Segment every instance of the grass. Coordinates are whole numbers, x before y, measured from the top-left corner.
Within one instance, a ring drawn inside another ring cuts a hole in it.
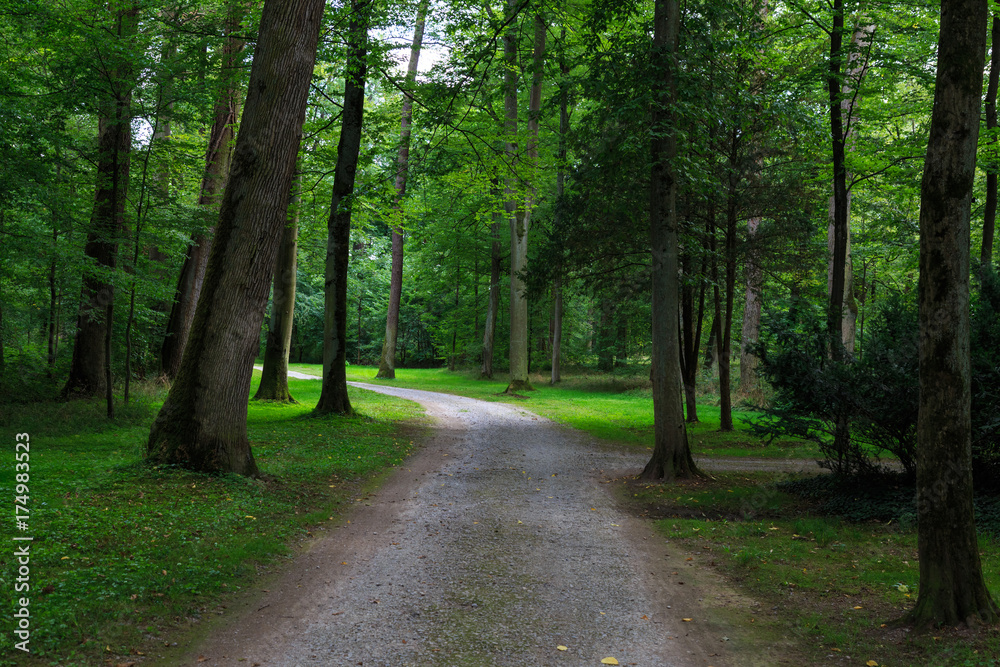
[[[914,605],[920,581],[915,530],[878,522],[848,523],[837,517],[816,514],[811,502],[779,490],[774,473],[719,473],[712,479],[685,481],[671,486],[639,484],[632,480],[619,480],[621,495],[638,514],[654,520],[659,531],[672,543],[686,550],[698,564],[719,569],[760,604],[744,613],[741,623],[749,625],[760,619],[782,624],[812,654],[810,664],[820,664],[835,658],[862,665],[871,660],[884,667],[933,665],[937,667],[995,667],[1000,650],[1000,631],[995,628],[976,631],[947,629],[920,636],[889,626]],[[987,586],[994,592],[1000,590],[1000,545],[992,533],[979,536]]]
[[[237,476],[209,476],[166,467],[152,467],[141,462],[149,426],[163,398],[163,390],[147,386],[128,406],[119,406],[117,419],[109,424],[100,401],[20,405],[0,416],[5,433],[30,433],[30,529],[22,535],[32,536],[30,564],[31,657],[15,650],[8,641],[0,652],[0,664],[77,665],[102,664],[105,659],[138,654],[204,618],[221,612],[226,594],[253,585],[257,576],[294,551],[295,545],[325,523],[338,520],[339,509],[350,504],[369,481],[401,461],[413,445],[411,437],[421,410],[413,403],[361,390],[350,390],[358,416],[313,418],[308,414],[318,398],[320,383],[292,379],[289,387],[300,404],[249,403],[248,432],[263,479],[253,480]],[[12,611],[15,563],[9,548],[0,554],[0,607]],[[15,489],[13,464],[0,468],[0,488],[10,497]],[[13,458],[13,435],[8,435],[10,462]]]
[[[377,380],[375,367],[348,366],[348,380],[428,390],[520,405],[540,415],[589,433],[601,439],[636,447],[652,448],[653,439],[652,398],[648,380],[645,376],[569,375],[556,387],[549,385],[547,377],[537,375],[530,377],[535,390],[517,397],[505,394],[506,380],[481,380],[472,372],[452,372],[445,369],[396,369],[396,380]],[[746,420],[757,413],[734,409],[733,418],[735,429],[731,432],[719,432],[720,412],[719,406],[705,401],[698,406],[699,423],[688,424],[689,439],[695,456],[783,458],[817,458],[821,456],[815,445],[786,439],[768,446],[749,432]],[[323,369],[320,365],[290,364],[289,369],[319,377]]]

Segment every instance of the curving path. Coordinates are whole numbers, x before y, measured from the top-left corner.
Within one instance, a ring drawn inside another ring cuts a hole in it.
[[[707,566],[710,554],[685,554],[651,531],[650,526],[620,510],[600,482],[643,465],[644,456],[594,445],[587,436],[513,406],[430,392],[353,383],[357,386],[419,402],[434,422],[431,438],[377,493],[358,501],[349,522],[316,541],[261,598],[248,599],[229,621],[182,658],[180,664],[267,666],[363,665],[393,667],[433,665],[600,665],[601,658],[615,657],[621,665],[665,666],[748,665],[756,663],[730,628],[712,621],[713,609],[745,609],[755,604],[727,589]]]

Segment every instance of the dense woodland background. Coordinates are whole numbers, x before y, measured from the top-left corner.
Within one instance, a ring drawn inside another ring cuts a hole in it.
[[[348,362],[376,364],[384,339],[392,228],[403,229],[406,244],[397,362],[401,366],[480,364],[493,253],[499,252],[502,284],[510,273],[505,224],[496,250],[494,224],[503,210],[502,184],[513,174],[522,188],[536,191],[528,253],[530,366],[533,372],[551,367],[554,284],[562,286],[562,363],[604,369],[645,363],[649,356],[648,150],[651,13],[642,3],[567,2],[506,8],[485,3],[430,3],[421,72],[411,87],[404,75],[417,3],[378,3],[374,10],[364,130],[353,213],[349,286]],[[17,3],[2,10],[3,177],[0,186],[2,379],[8,401],[48,397],[67,381],[85,277],[114,285],[111,369],[115,382],[160,374],[165,335],[182,265],[193,244],[212,236],[214,202],[206,181],[206,152],[222,107],[236,124],[253,50],[260,3]],[[892,294],[909,294],[916,283],[918,194],[932,94],[937,27],[936,4],[916,2],[848,3],[839,10],[825,3],[689,3],[682,6],[679,163],[685,342],[694,364],[705,355],[726,373],[744,354],[738,396],[761,400],[746,348],[759,338],[759,322],[799,301],[822,305],[828,297],[828,229],[833,191],[829,85],[832,57],[839,60],[850,228],[845,327],[857,327],[857,355],[878,304]],[[328,6],[301,145],[293,213],[299,227],[291,361],[322,360],[323,277],[330,184],[336,158],[349,6]],[[502,33],[507,22],[519,27],[516,60],[521,110],[516,144],[525,150],[535,15],[547,26],[536,164],[505,154]],[[111,264],[93,259],[95,183],[101,183],[98,132],[111,99],[121,103],[131,131],[121,146],[123,208],[117,228],[97,234],[115,252]],[[395,206],[401,89],[412,89],[414,99],[408,185]],[[973,238],[977,246],[988,211],[987,176],[994,159],[995,131],[982,131]],[[495,352],[497,369],[506,366],[509,293],[501,288]],[[843,11],[842,50],[830,56],[837,11]],[[565,194],[556,197],[558,172],[565,171]]]

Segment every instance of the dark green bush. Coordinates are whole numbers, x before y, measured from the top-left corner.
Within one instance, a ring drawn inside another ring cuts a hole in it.
[[[804,305],[768,317],[760,350],[762,372],[775,389],[774,402],[753,426],[757,433],[770,438],[792,436],[817,442],[826,456],[828,465],[834,472],[860,476],[884,468],[879,458],[888,453],[898,459],[907,475],[914,475],[916,463],[916,435],[919,389],[918,327],[917,310],[913,294],[890,293],[884,297],[866,321],[857,356],[838,363],[828,358],[825,314]],[[1000,471],[1000,279],[989,271],[973,294],[971,316],[971,339],[973,462],[977,485],[996,485]],[[845,443],[835,443],[834,434],[838,423],[850,423],[850,440]]]

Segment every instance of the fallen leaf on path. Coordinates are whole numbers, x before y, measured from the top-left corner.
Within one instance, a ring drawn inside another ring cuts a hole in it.
[[[877,661],[873,660],[869,660],[865,663],[867,667],[879,667],[879,663]]]
[[[617,665],[619,664],[618,660],[613,657],[607,657],[603,659],[602,658],[601,663],[604,664],[613,665]]]
[[[862,607],[860,606],[854,606],[853,609],[858,610],[858,609],[862,609]]]
[[[567,651],[568,649],[568,647],[561,645],[560,645],[555,648],[560,651]]]

